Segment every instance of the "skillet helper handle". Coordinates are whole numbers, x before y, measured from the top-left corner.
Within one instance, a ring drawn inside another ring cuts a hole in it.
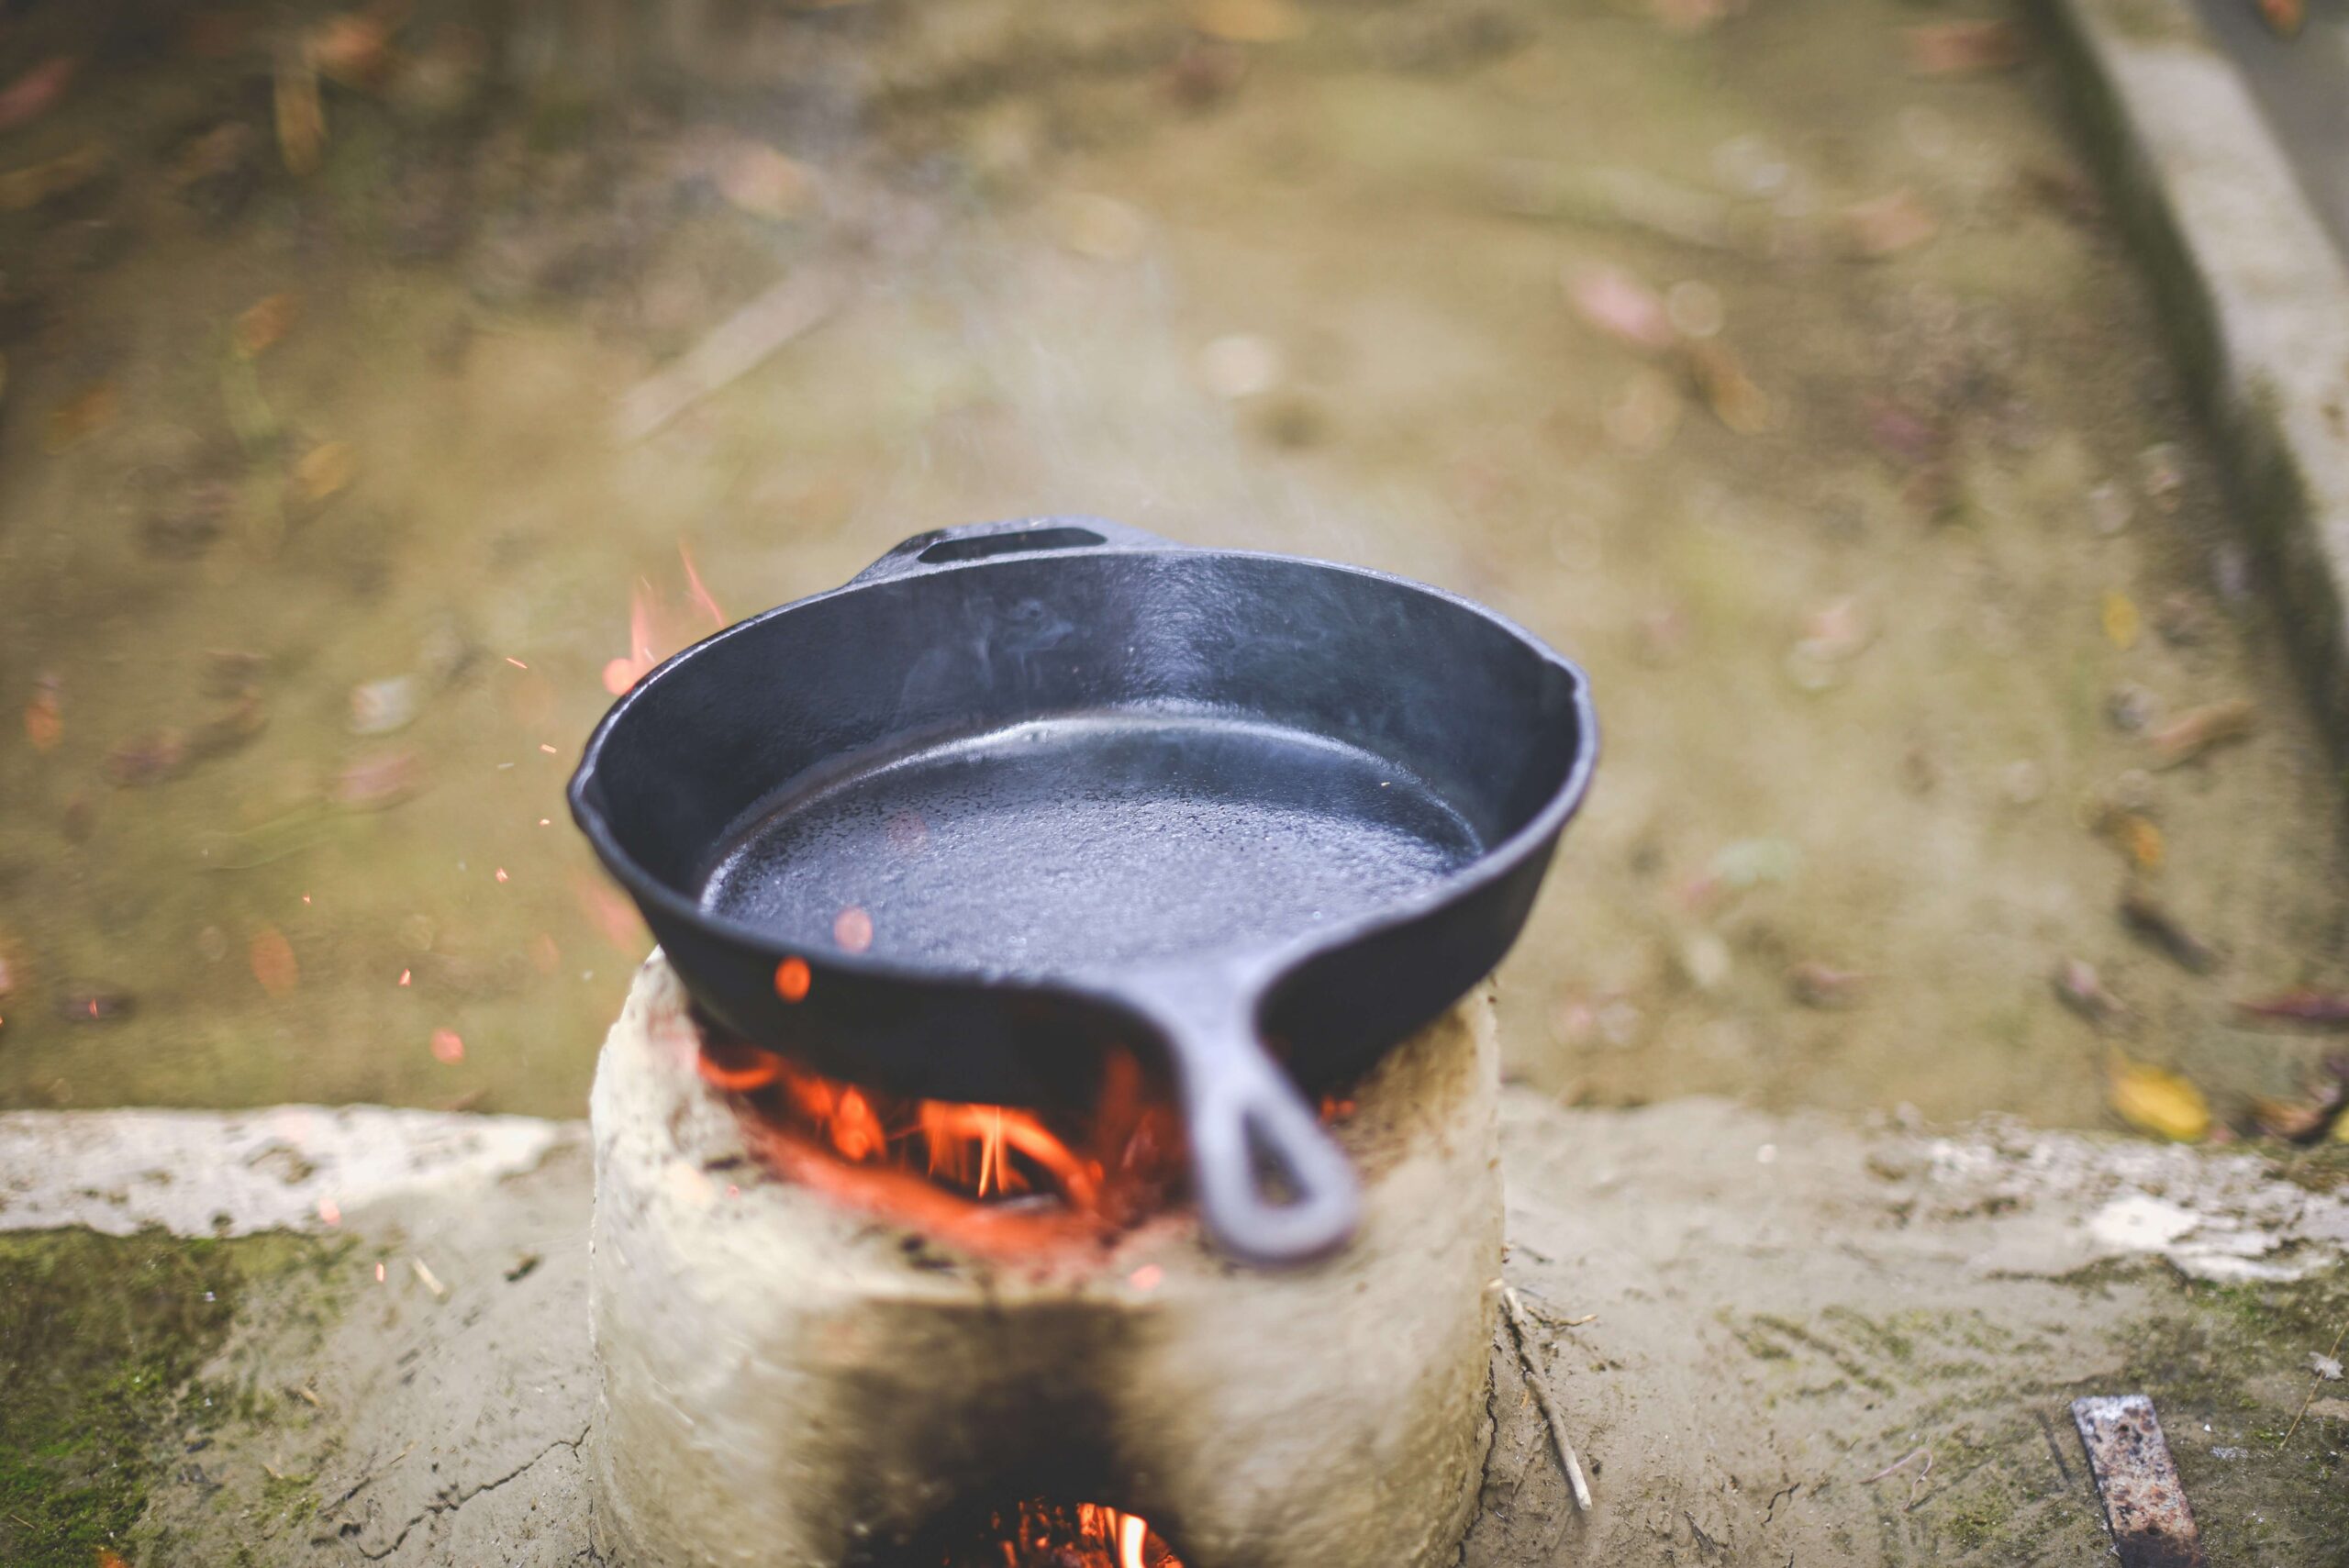
[[[914,575],[942,567],[1004,555],[1074,551],[1108,547],[1172,549],[1183,547],[1173,541],[1129,526],[1089,516],[1071,515],[1009,519],[947,528],[915,535],[898,544],[851,580],[860,584]]]
[[[1224,1251],[1247,1262],[1267,1266],[1300,1264],[1337,1251],[1352,1237],[1360,1218],[1359,1187],[1351,1162],[1332,1140],[1313,1107],[1260,1041],[1249,1006],[1205,1006],[1214,990],[1203,984],[1185,995],[1162,990],[1163,1005],[1150,1009],[1171,1054],[1178,1083],[1197,1193],[1208,1229]],[[1268,1177],[1278,1182],[1278,1194],[1267,1187]]]

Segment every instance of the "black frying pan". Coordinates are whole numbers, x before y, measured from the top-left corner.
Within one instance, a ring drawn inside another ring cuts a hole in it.
[[[673,658],[624,695],[592,737],[569,791],[574,815],[606,865],[633,895],[685,986],[714,1022],[827,1073],[910,1095],[1028,1106],[1089,1104],[1105,1046],[1119,1041],[1162,1051],[1178,1086],[1204,1218],[1225,1249],[1253,1262],[1300,1261],[1342,1243],[1357,1218],[1353,1175],[1301,1093],[1342,1082],[1439,1015],[1495,965],[1520,932],[1559,834],[1585,793],[1597,740],[1586,681],[1576,667],[1490,611],[1435,589],[1364,570],[1288,557],[1186,547],[1094,518],[1046,518],[941,530],[911,538],[844,586],[742,621]]]

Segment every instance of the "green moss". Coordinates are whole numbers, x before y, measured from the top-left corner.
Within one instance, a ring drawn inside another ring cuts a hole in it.
[[[1959,1549],[1972,1551],[1998,1541],[2013,1511],[2004,1494],[1993,1490],[1964,1500],[1939,1521],[1942,1531]]]
[[[226,1335],[243,1288],[251,1281],[317,1257],[326,1250],[309,1240],[275,1236],[234,1241],[177,1239],[154,1230],[122,1240],[70,1230],[0,1237],[0,1561],[17,1568],[90,1568],[102,1550],[117,1550],[144,1507],[149,1484],[176,1446],[179,1428],[208,1425],[224,1412],[206,1409],[200,1393],[182,1397],[197,1368]]]
[[[2159,1313],[2129,1339],[2133,1351],[2125,1376],[2090,1392],[2143,1391],[2153,1399],[2177,1455],[2180,1472],[2212,1562],[2319,1562],[2349,1537],[2349,1462],[2343,1462],[2343,1423],[2294,1418],[2310,1387],[2308,1355],[2326,1349],[2349,1321],[2349,1269],[2291,1284],[2182,1284],[2179,1304]],[[2218,1459],[2209,1451],[2221,1446],[2249,1451],[2238,1458]],[[2212,1437],[2196,1442],[2190,1435],[2208,1423]]]

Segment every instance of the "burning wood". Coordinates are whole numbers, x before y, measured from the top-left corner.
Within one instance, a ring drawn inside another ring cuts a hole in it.
[[[829,1079],[763,1050],[704,1040],[697,1063],[705,1081],[738,1098],[754,1131],[753,1145],[771,1170],[868,1208],[943,1225],[954,1232],[1004,1233],[1036,1215],[1018,1214],[989,1221],[969,1211],[979,1202],[1030,1196],[1057,1199],[1056,1229],[1071,1218],[1119,1229],[1162,1207],[1184,1184],[1183,1145],[1173,1110],[1147,1095],[1141,1065],[1129,1054],[1109,1058],[1096,1109],[1083,1129],[1020,1108],[897,1096]],[[919,1183],[868,1177],[919,1176]]]

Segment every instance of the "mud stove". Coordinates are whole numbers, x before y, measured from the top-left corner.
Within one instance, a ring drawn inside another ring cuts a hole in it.
[[[1495,1029],[1489,995],[1480,988],[1322,1106],[1325,1122],[1361,1173],[1362,1219],[1350,1246],[1303,1267],[1250,1270],[1214,1250],[1182,1183],[1179,1131],[1114,1071],[1088,1126],[997,1107],[886,1100],[718,1040],[702,1027],[664,958],[646,963],[603,1050],[592,1100],[596,1187],[591,1297],[600,1396],[595,1429],[595,1530],[611,1561],[649,1568],[712,1564],[1324,1568],[1349,1562],[1406,1568],[1452,1562],[1473,1510],[1488,1431],[1485,1394],[1501,1252]]]

